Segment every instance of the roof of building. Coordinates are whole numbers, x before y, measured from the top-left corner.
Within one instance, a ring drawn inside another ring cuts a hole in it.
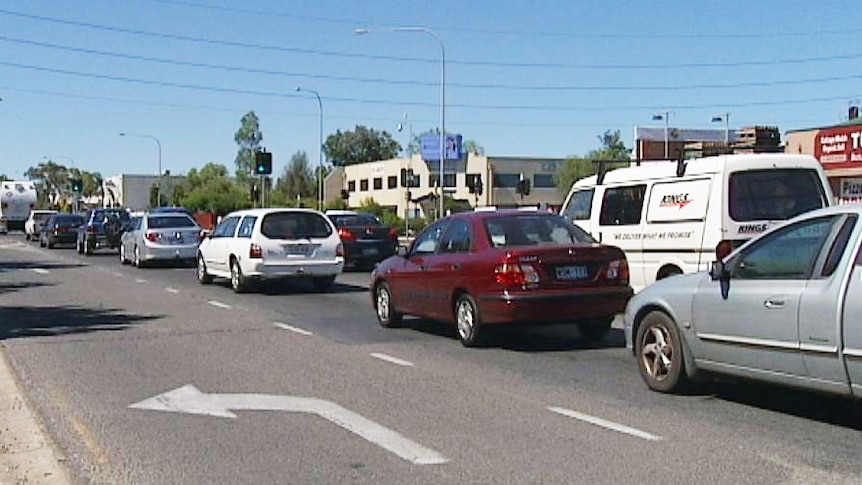
[[[800,129],[788,130],[787,133],[802,132],[807,131],[822,130],[849,126],[862,125],[862,117],[854,119],[845,122],[827,126],[816,127],[812,127]]]

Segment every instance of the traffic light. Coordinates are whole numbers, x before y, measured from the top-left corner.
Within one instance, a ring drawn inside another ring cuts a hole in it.
[[[345,200],[349,199],[349,191],[345,189],[342,189],[340,193],[342,199]]]
[[[253,184],[250,188],[250,200],[253,202],[259,200],[259,189],[257,185]]]
[[[70,179],[70,183],[72,192],[77,193],[79,194],[83,192],[83,180],[78,178]]]
[[[268,175],[272,174],[272,155],[270,152],[262,151],[255,151],[255,160],[254,175]]]

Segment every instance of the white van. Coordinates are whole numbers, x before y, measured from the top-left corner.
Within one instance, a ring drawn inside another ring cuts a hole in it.
[[[36,208],[37,200],[37,195],[35,185],[32,181],[4,181],[0,183],[0,233],[6,233],[10,230],[24,230],[26,221],[31,211]]]
[[[804,212],[831,205],[833,201],[831,190],[820,163],[811,156],[784,154],[727,155],[682,161],[643,162],[638,166],[617,169],[582,179],[574,184],[560,212],[600,242],[620,247],[626,254],[630,268],[631,285],[637,291],[659,279],[673,275],[708,270],[711,261],[724,256],[750,238],[787,219]]]

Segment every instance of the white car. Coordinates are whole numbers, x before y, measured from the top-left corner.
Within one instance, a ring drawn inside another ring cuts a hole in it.
[[[197,259],[197,278],[201,284],[210,283],[214,277],[229,278],[234,291],[239,293],[247,290],[253,281],[274,278],[308,278],[318,291],[324,291],[332,285],[337,275],[342,272],[344,264],[344,251],[338,232],[330,220],[319,211],[308,209],[278,208],[242,210],[228,214],[200,244]]]
[[[40,234],[42,227],[52,214],[56,214],[57,210],[31,210],[24,227],[25,233],[25,238],[28,240],[37,240],[40,238]]]

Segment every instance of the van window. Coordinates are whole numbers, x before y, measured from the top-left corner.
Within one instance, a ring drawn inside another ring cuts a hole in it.
[[[574,192],[571,196],[568,205],[565,209],[564,216],[571,220],[589,220],[591,215],[591,209],[595,189],[587,189]]]
[[[640,224],[646,185],[642,184],[630,186],[607,188],[604,193],[599,220],[599,225],[635,225]]]
[[[805,212],[823,207],[825,203],[825,194],[817,171],[810,169],[765,169],[733,172],[729,178],[729,215],[734,221],[785,220]]]

